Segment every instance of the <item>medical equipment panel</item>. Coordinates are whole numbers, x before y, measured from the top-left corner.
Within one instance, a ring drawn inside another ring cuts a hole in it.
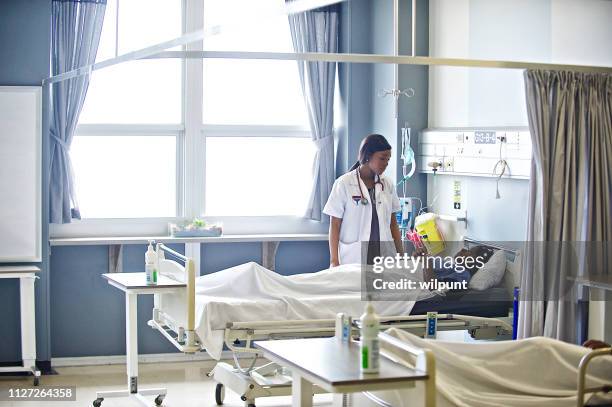
[[[419,139],[419,146],[417,155],[418,171],[425,173],[466,175],[492,177],[514,178],[528,179],[530,174],[532,149],[529,129],[519,127],[517,128],[467,129],[427,129],[422,132]]]

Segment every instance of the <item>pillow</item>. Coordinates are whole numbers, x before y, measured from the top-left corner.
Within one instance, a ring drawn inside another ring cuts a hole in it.
[[[476,290],[481,291],[497,286],[502,280],[504,276],[506,267],[506,257],[503,250],[498,250],[491,256],[490,260],[486,263],[473,275],[468,284],[469,288]]]
[[[509,294],[513,295],[514,287],[518,287],[520,284],[521,268],[522,256],[520,251],[517,251],[515,255],[514,261],[507,261],[506,270],[503,280],[503,284],[506,288]]]

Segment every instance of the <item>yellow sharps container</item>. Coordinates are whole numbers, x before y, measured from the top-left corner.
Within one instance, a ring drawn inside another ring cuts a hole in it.
[[[426,213],[415,217],[415,228],[430,255],[436,255],[445,249],[445,243],[443,237],[439,231],[436,224],[436,215],[432,213]]]

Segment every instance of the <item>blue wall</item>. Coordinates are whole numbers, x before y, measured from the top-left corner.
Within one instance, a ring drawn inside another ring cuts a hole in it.
[[[372,79],[372,72],[373,68],[371,64],[361,64],[341,63],[339,67],[339,76],[343,110],[343,120],[344,125],[340,134],[339,148],[336,167],[337,175],[343,174],[356,160],[360,142],[363,137],[372,132],[371,126],[372,118],[372,99],[370,83]],[[353,0],[342,4],[342,12],[340,37],[341,53],[371,53],[371,19],[370,0]]]
[[[125,301],[123,293],[110,285],[100,275],[108,271],[108,246],[54,246],[51,255],[51,340],[53,357],[71,357],[105,355],[119,355],[125,353]],[[329,266],[329,259],[327,242],[285,242],[280,244],[277,254],[276,263],[277,272],[284,275],[317,271]],[[261,262],[261,243],[215,243],[201,246],[202,274],[210,273],[250,261]],[[175,348],[157,332],[146,325],[151,316],[153,296],[138,296],[139,353],[161,353],[176,352]],[[125,245],[123,252],[123,268],[125,272],[143,272],[145,245]],[[184,254],[184,245],[169,245],[173,249]]]
[[[399,89],[414,88],[415,96],[411,98],[404,98],[400,99],[397,129],[398,137],[400,137],[400,129],[406,120],[412,129],[411,138],[411,145],[414,151],[418,151],[418,137],[420,132],[428,126],[428,102],[429,68],[425,66],[399,65]],[[417,0],[416,56],[429,56],[429,0]],[[427,175],[416,172],[406,185],[406,195],[412,197],[418,197],[425,202],[427,197]],[[400,29],[400,38],[399,47],[401,55],[412,55],[412,30],[409,24],[401,24]],[[412,21],[412,5],[410,0],[400,0],[400,22]],[[401,162],[398,166],[397,180],[401,179],[402,175]],[[398,140],[398,145],[401,149],[401,140]]]
[[[395,88],[394,79],[394,64],[373,64],[372,78],[369,91],[373,100],[372,107],[372,116],[371,133],[378,133],[386,137],[392,147],[393,159],[389,164],[385,175],[397,179],[398,158],[399,154],[397,125],[398,121],[394,116],[394,99],[390,96],[382,97],[378,96],[378,92],[384,89],[391,89]],[[371,3],[371,14],[373,22],[371,40],[371,50],[373,54],[394,55],[393,36],[393,0],[379,0]]]
[[[49,69],[51,0],[1,0],[0,5],[0,57],[2,61],[0,65],[0,85],[41,85],[42,80],[49,76]]]
[[[401,65],[399,69],[399,84],[401,89],[414,88],[416,95],[412,98],[400,98],[398,119],[393,118],[393,103],[390,97],[380,98],[376,95],[378,88],[393,88],[392,65],[384,64],[340,64],[339,71],[341,99],[344,107],[336,167],[337,175],[341,175],[355,162],[361,140],[365,135],[375,132],[385,135],[394,146],[401,146],[400,137],[400,128],[406,120],[412,128],[412,146],[416,152],[418,133],[427,127],[428,117],[428,67]],[[391,0],[352,0],[342,4],[341,32],[340,37],[341,53],[393,54],[392,9],[393,5]],[[417,55],[424,56],[428,55],[429,45],[429,9],[427,0],[417,0]],[[411,27],[412,11],[411,0],[400,0],[400,55],[410,55],[412,39]],[[415,174],[408,184],[407,195],[418,197],[425,201],[427,190],[426,176],[422,174]],[[399,148],[395,147],[393,156],[397,161],[397,180],[402,175],[399,159]]]
[[[40,86],[43,79],[49,76],[50,32],[51,0],[1,0],[0,5],[0,65],[0,85],[27,86]],[[19,287],[17,280],[0,280],[0,309],[4,311],[3,327],[0,331],[0,362],[15,362],[20,360]],[[36,283],[36,310],[37,356],[39,361],[49,361],[51,354],[50,347],[48,293],[49,288],[48,265],[48,246],[43,244],[43,261],[40,265],[42,272]],[[43,204],[43,242],[48,240],[46,205]],[[43,168],[46,168],[46,138],[43,130]],[[43,129],[48,129],[46,117],[47,109],[43,108]],[[47,188],[43,185],[43,203],[47,200]],[[46,173],[43,169],[43,179],[47,179]]]

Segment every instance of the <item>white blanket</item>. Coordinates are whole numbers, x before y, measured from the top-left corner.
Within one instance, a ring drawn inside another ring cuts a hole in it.
[[[576,406],[577,377],[578,365],[581,357],[588,353],[590,349],[543,337],[536,337],[522,340],[479,343],[461,343],[422,339],[409,333],[390,328],[387,332],[405,342],[421,348],[431,349],[434,353],[436,361],[437,406],[491,407],[496,406]],[[374,393],[394,406],[416,406],[423,405],[423,385],[419,384],[415,388],[397,391],[380,392]],[[588,369],[587,387],[598,386],[612,382],[612,357],[600,357],[592,361]],[[358,405],[366,405],[360,397]],[[403,360],[411,365],[414,360]]]
[[[317,272],[287,276],[283,276],[252,262],[199,277],[196,282],[196,331],[208,353],[215,359],[220,359],[223,343],[223,332],[228,322],[274,321],[315,319],[333,319],[338,312],[343,312],[354,317],[362,314],[366,304],[361,299],[361,273],[359,265],[346,265]],[[380,315],[409,315],[415,301],[376,301],[375,308]],[[411,295],[419,299],[432,295],[428,292],[421,295],[415,290]]]

